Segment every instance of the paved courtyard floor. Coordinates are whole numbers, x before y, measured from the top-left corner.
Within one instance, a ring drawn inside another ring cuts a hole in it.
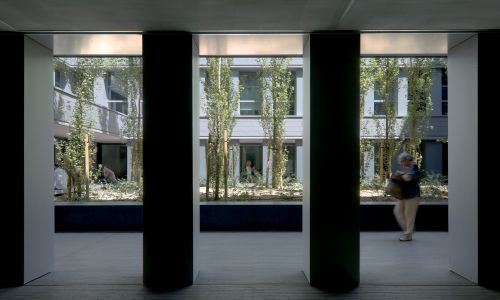
[[[302,273],[303,245],[301,233],[268,232],[242,232],[222,233],[201,233],[199,244],[199,261],[200,271],[196,282],[193,286],[169,293],[153,293],[142,286],[142,233],[59,233],[55,235],[55,271],[18,288],[0,289],[0,299],[198,299],[323,299],[327,298],[350,299],[500,299],[500,293],[479,287],[448,270],[447,245],[448,233],[424,232],[416,233],[412,242],[404,243],[398,241],[398,232],[361,233],[361,283],[359,288],[347,294],[332,294],[310,287]]]

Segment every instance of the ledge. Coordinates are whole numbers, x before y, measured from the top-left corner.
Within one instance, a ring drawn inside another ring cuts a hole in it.
[[[254,201],[250,202],[236,201],[222,202],[200,202],[200,231],[302,231],[302,202],[294,201]],[[55,202],[55,232],[125,231],[142,231],[143,219],[143,202],[123,201],[109,201],[104,202]],[[393,214],[394,203],[371,202],[360,204],[360,231],[400,231]],[[418,211],[416,222],[416,230],[425,231],[448,231],[448,203],[440,203],[430,202],[421,204]]]

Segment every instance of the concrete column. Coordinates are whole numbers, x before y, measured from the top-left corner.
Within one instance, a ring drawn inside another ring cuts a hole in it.
[[[267,142],[265,140],[262,145],[263,145],[262,165],[262,175],[264,176],[264,180],[265,180],[266,172],[267,168],[266,168],[268,153],[268,148],[269,146]],[[272,150],[269,154],[271,158],[269,162],[269,185],[271,185],[272,179]]]
[[[53,97],[53,58],[51,50],[18,33],[0,33],[0,44],[4,45],[0,50],[1,56],[6,58],[4,68],[9,72],[0,72],[0,80],[5,88],[1,95],[4,110],[13,117],[2,118],[2,127],[6,129],[4,139],[9,142],[9,158],[3,161],[2,168],[8,172],[8,181],[3,193],[4,199],[0,213],[0,229],[3,243],[0,249],[1,268],[0,275],[0,287],[19,286],[53,270],[53,243],[54,221],[53,190]]]
[[[180,32],[159,32],[143,34],[144,128],[144,208],[143,265],[144,284],[149,288],[156,290],[172,290],[193,284],[197,274],[195,249],[197,236],[199,231],[199,184],[198,180],[199,142],[199,79],[198,50],[191,34]],[[160,147],[159,142],[168,130],[171,143],[168,147]]]
[[[304,54],[304,205],[303,228],[306,246],[306,262],[304,271],[313,286],[328,290],[343,291],[351,290],[359,285],[359,140],[359,98],[360,38],[358,33],[312,33],[306,43]],[[325,162],[338,157],[336,168],[342,171],[343,175],[339,180],[331,181],[331,168],[325,167]],[[335,138],[338,142],[335,147],[325,147],[325,140]],[[335,197],[331,193],[332,189],[336,191]]]
[[[303,141],[301,140],[297,140],[296,143],[296,175],[297,179],[299,182],[303,182],[303,162],[304,158],[303,151]]]
[[[133,148],[132,146],[127,144],[126,146],[127,148],[127,160],[126,167],[127,181],[131,181],[132,162],[132,154]]]
[[[365,178],[370,179],[374,178],[375,174],[375,159],[374,154],[375,156],[375,150],[373,146],[371,146],[364,154],[364,163],[365,161],[364,170]]]
[[[477,147],[478,139],[478,37],[474,36],[449,50],[448,63],[449,85],[449,96],[451,100],[449,106],[448,128],[449,154],[449,233],[450,269],[456,273],[474,282],[478,283],[478,186],[477,182],[478,170],[478,151]]]

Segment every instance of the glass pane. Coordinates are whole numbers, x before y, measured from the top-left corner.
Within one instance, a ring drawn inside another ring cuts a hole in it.
[[[240,95],[240,99],[243,100],[257,100],[258,98],[258,87],[257,72],[240,72],[239,76],[240,84],[241,85],[243,89]]]
[[[108,108],[112,110],[114,110],[120,112],[124,114],[128,114],[128,109],[127,102],[108,102]]]
[[[442,115],[448,115],[448,102],[442,102]]]
[[[112,90],[110,94],[110,99],[108,100],[127,100],[127,98],[121,94],[117,92]]]
[[[260,102],[256,101],[251,101],[253,102],[240,102],[240,115],[259,115],[260,113],[260,109],[261,105]]]
[[[381,88],[381,84],[377,82],[377,83],[374,84],[374,100],[383,100],[383,97],[380,92]]]
[[[240,175],[242,180],[251,179],[250,175],[251,176],[260,176],[262,173],[262,145],[240,145]]]
[[[385,107],[383,102],[374,102],[374,115],[385,115]]]
[[[441,70],[441,83],[443,86],[447,86],[448,84],[448,80],[446,72],[446,70],[447,69],[443,68]]]
[[[240,109],[244,110],[251,109],[258,109],[257,105],[256,107],[256,102],[241,102],[240,105]]]
[[[55,86],[59,88],[63,88],[63,86],[61,78],[62,77],[61,75],[61,71],[56,69],[55,72]]]
[[[442,89],[442,100],[448,100],[448,88],[445,86],[443,86]]]
[[[295,144],[286,144],[285,146],[288,153],[288,159],[286,164],[285,177],[289,177],[296,178],[296,171],[295,167],[296,163],[296,157]]]
[[[253,115],[251,116],[259,115],[260,112],[257,110],[240,110],[240,115]]]
[[[290,102],[289,116],[290,115],[294,115],[296,114],[295,110],[296,102],[296,94],[297,96],[296,89],[296,81],[297,81],[295,72],[292,72],[292,76],[291,85],[293,88],[291,95]]]

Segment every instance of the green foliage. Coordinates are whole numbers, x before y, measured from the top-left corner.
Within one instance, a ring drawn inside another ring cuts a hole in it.
[[[125,180],[123,179],[118,179],[116,184],[114,184],[108,183],[104,185],[104,188],[110,191],[120,193],[133,193],[142,194],[142,185],[138,184],[137,182]]]
[[[203,83],[205,94],[203,101],[203,108],[207,117],[209,134],[206,157],[207,165],[207,191],[212,183],[215,187],[214,194],[214,199],[218,199],[220,195],[219,187],[222,182],[227,190],[227,181],[223,180],[228,172],[229,164],[225,157],[224,147],[230,143],[230,138],[235,124],[235,120],[234,116],[238,107],[239,93],[240,88],[235,88],[232,81],[232,74],[231,69],[232,59],[228,58],[214,57],[209,57],[207,60],[207,67],[205,80]]]
[[[261,124],[267,140],[268,148],[272,153],[272,187],[282,189],[283,187],[283,178],[285,171],[288,154],[283,144],[285,132],[285,118],[289,111],[291,104],[290,100],[293,93],[292,74],[289,70],[290,59],[282,57],[275,57],[271,58],[262,58],[258,60],[262,68],[259,77],[259,83],[262,94]],[[268,168],[270,156],[268,150],[268,160],[266,168],[266,174],[270,173]],[[266,177],[266,186],[269,181]]]
[[[123,136],[127,139],[128,146],[131,146],[131,180],[136,182],[142,186],[143,172],[143,115],[141,103],[143,99],[143,78],[142,57],[115,57],[105,59],[105,70],[110,71],[123,91],[127,95],[128,103],[128,113],[122,131]]]
[[[372,178],[365,178],[361,180],[360,185],[360,189],[363,190],[368,190],[383,191],[385,188],[385,184],[382,182],[385,182],[378,177],[379,176],[375,176]]]
[[[373,86],[374,82],[375,65],[375,61],[371,58],[362,58],[360,62],[360,125],[361,137],[368,135],[368,131],[367,124],[363,119],[365,110],[365,99],[369,89]],[[372,146],[371,140],[364,138],[360,138],[360,154],[361,178],[364,178],[365,164],[365,154]]]
[[[404,150],[410,153],[415,157],[416,161],[419,166],[422,160],[422,155],[420,150],[420,146],[424,133],[430,128],[429,123],[433,107],[431,95],[433,83],[432,78],[432,65],[434,60],[431,58],[408,58],[404,60],[404,67],[408,80],[408,97],[407,114],[405,118],[402,140],[405,140]]]
[[[102,58],[85,58],[81,57],[76,59],[76,65],[71,68],[59,66],[62,62],[56,59],[55,64],[66,72],[70,72],[74,79],[76,94],[76,99],[71,118],[69,122],[69,131],[67,134],[67,140],[55,141],[56,148],[58,153],[56,158],[68,175],[68,192],[69,200],[73,199],[74,188],[76,188],[76,199],[82,199],[83,189],[85,183],[86,197],[88,201],[89,191],[89,186],[90,181],[96,174],[95,170],[90,169],[89,177],[86,176],[86,140],[89,141],[89,155],[90,161],[87,163],[91,166],[95,166],[96,146],[92,143],[93,131],[92,129],[94,120],[90,116],[91,105],[94,101],[94,84],[95,80],[102,72]]]
[[[400,145],[396,132],[397,113],[396,108],[398,90],[399,60],[396,58],[382,57],[374,58],[373,66],[374,70],[374,82],[376,87],[376,91],[382,96],[385,110],[384,122],[382,126],[379,119],[376,122],[378,139],[377,140],[379,151],[379,166],[378,174],[381,182],[386,180],[390,175],[392,164],[392,159]]]
[[[421,198],[436,199],[448,199],[448,178],[440,173],[432,172],[423,172],[424,174],[423,178],[420,180],[421,194]]]

